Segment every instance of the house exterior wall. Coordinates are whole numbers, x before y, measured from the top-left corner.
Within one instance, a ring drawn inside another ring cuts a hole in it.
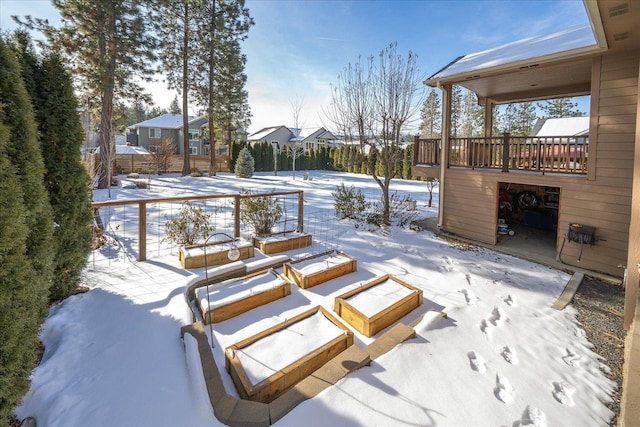
[[[591,111],[589,172],[586,177],[491,171],[460,168],[446,168],[443,192],[446,196],[443,203],[442,228],[446,231],[485,243],[497,244],[496,227],[498,215],[498,188],[500,181],[532,185],[560,187],[560,203],[558,215],[557,249],[559,249],[570,223],[578,223],[596,227],[596,242],[594,246],[584,248],[579,265],[577,261],[581,246],[574,244],[565,244],[562,254],[563,261],[569,264],[619,277],[624,276],[624,268],[618,267],[627,265],[636,129],[636,111],[638,107],[638,88],[639,53],[608,54],[594,59],[591,99]]]

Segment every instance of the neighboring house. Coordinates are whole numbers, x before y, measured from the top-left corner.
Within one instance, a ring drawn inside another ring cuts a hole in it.
[[[128,127],[127,141],[133,145],[140,146],[150,151],[152,151],[164,141],[169,140],[173,143],[175,154],[184,154],[183,145],[183,116],[174,114],[166,114],[138,123]],[[197,155],[204,155],[208,154],[208,146],[202,138],[202,128],[208,124],[206,117],[199,117],[189,116],[189,126],[188,130],[189,136],[189,146],[190,154]]]
[[[303,146],[305,150],[317,149],[322,146],[328,146],[333,145],[336,141],[336,137],[329,131],[322,127],[305,129],[289,128],[285,126],[276,126],[264,128],[248,136],[247,140],[250,145],[265,142],[271,144],[277,144],[279,149],[283,149],[288,145],[298,142]]]
[[[531,131],[531,136],[547,137],[554,136],[588,136],[589,132],[590,118],[589,116],[583,116],[579,117],[556,118],[542,119],[538,119]]]
[[[438,140],[419,140],[414,147],[414,175],[438,178],[440,182],[438,225],[444,231],[491,245],[500,244],[497,225],[501,219],[517,222],[533,231],[553,234],[551,251],[560,254],[564,263],[626,279],[625,327],[630,326],[636,307],[640,264],[640,143],[639,104],[640,32],[637,25],[640,20],[640,8],[632,8],[629,1],[584,0],[591,25],[573,27],[547,36],[531,38],[458,58],[427,79],[424,84],[442,89],[442,138]],[[492,135],[494,105],[582,95],[590,95],[589,117],[574,121],[575,127],[565,119],[558,121],[548,120],[537,129],[537,136]],[[451,138],[451,105],[452,85],[462,86],[476,94],[480,104],[485,107],[485,136],[481,138]],[[595,237],[595,245],[562,244],[567,234],[577,239]],[[518,204],[518,219],[507,207]],[[586,227],[578,228],[573,224],[594,227],[596,232]]]
[[[304,129],[290,128],[293,136],[289,141],[290,144],[297,142],[306,150],[316,150],[323,146],[326,147],[336,144],[337,139],[334,134],[322,127],[318,128],[308,128]]]

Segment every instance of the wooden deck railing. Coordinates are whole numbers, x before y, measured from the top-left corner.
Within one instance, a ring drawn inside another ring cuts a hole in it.
[[[448,166],[458,167],[499,169],[505,172],[513,170],[533,171],[543,173],[562,173],[582,175],[587,174],[587,167],[589,140],[588,136],[564,136],[534,137],[512,136],[506,134],[500,137],[478,138],[450,138],[449,157]],[[439,165],[439,140],[424,139],[417,139],[414,148],[414,165]]]

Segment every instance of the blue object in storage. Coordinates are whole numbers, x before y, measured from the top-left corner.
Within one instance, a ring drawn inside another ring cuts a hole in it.
[[[551,213],[543,211],[529,210],[524,210],[524,225],[540,229],[547,230],[553,230],[553,217]]]

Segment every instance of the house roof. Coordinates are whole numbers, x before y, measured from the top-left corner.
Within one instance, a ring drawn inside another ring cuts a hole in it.
[[[585,0],[584,5],[591,24],[566,29],[549,35],[525,39],[483,51],[459,57],[423,82],[432,87],[451,84],[460,85],[476,93],[481,105],[489,99],[498,104],[505,103],[584,95],[590,94],[591,84],[592,58],[607,51],[622,51],[640,48],[640,32],[636,30],[640,12],[637,8],[631,8],[628,1],[620,3],[601,0]]]
[[[553,118],[539,120],[534,127],[539,129],[533,133],[533,136],[545,137],[554,136],[575,136],[588,135],[590,118],[589,116],[583,116],[579,117]]]
[[[154,118],[129,126],[130,129],[136,129],[140,127],[156,128],[171,129],[179,129],[183,127],[183,116],[176,114],[164,114]],[[189,125],[196,120],[200,119],[200,117],[194,116],[188,116]]]
[[[280,125],[280,126],[267,127],[260,130],[248,136],[247,140],[250,141],[259,140],[264,138],[276,131],[284,126]]]
[[[598,47],[591,28],[589,24],[573,27],[544,36],[533,37],[513,42],[490,49],[461,56],[427,79],[428,80],[438,80],[450,76],[477,71],[483,71],[503,65],[523,61],[542,58],[562,52],[577,50],[583,50],[590,47]]]

